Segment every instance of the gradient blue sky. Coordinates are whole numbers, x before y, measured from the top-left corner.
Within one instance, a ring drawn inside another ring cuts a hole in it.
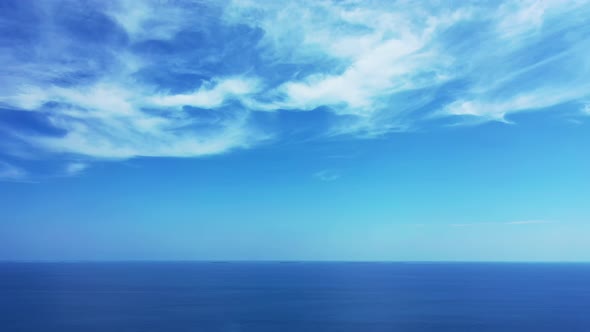
[[[0,8],[0,260],[126,260],[131,259],[278,260],[411,260],[590,261],[590,3],[586,1],[464,1],[456,3],[435,1],[300,1],[296,2],[155,0],[151,1],[40,1],[2,0]]]

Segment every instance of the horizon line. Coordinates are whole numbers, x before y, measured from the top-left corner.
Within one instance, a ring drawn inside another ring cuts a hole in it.
[[[207,259],[125,259],[118,260],[112,259],[95,259],[81,259],[77,260],[69,259],[59,260],[55,259],[47,260],[40,259],[32,260],[6,260],[0,259],[0,264],[11,263],[215,263],[219,264],[226,263],[282,263],[286,264],[301,263],[397,263],[440,264],[476,264],[480,263],[505,264],[517,263],[524,264],[590,264],[590,260],[490,260],[274,260],[254,259],[250,260],[240,259],[219,260]]]

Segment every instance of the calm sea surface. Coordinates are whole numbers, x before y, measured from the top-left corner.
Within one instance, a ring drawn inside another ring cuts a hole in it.
[[[304,331],[308,332],[355,331],[363,332],[378,331],[451,331],[462,332],[495,331],[499,332],[590,331],[590,264],[383,263],[185,263],[0,263],[0,332],[71,332],[106,331],[110,332],[241,331]]]

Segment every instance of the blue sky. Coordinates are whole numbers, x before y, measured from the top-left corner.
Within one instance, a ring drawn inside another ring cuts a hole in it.
[[[590,60],[590,4],[586,1],[479,1],[475,2],[337,1],[262,2],[256,1],[8,1],[0,4],[0,259],[17,260],[223,259],[298,260],[425,260],[590,261]]]

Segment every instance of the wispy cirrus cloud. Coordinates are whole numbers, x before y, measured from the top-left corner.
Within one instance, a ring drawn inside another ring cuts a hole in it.
[[[43,126],[26,132],[7,122],[0,125],[6,137],[29,149],[34,148],[50,154],[67,154],[80,158],[123,159],[141,156],[195,157],[251,147],[263,141],[281,137],[281,129],[258,124],[258,112],[292,113],[321,111],[334,114],[321,135],[377,136],[395,131],[412,130],[439,118],[454,119],[458,124],[508,120],[511,114],[574,102],[583,103],[590,97],[590,65],[587,59],[590,6],[589,1],[505,1],[501,3],[379,2],[346,2],[330,1],[278,2],[232,1],[225,3],[202,1],[118,1],[10,2],[0,14],[0,62],[0,106],[8,112],[26,112]]]

